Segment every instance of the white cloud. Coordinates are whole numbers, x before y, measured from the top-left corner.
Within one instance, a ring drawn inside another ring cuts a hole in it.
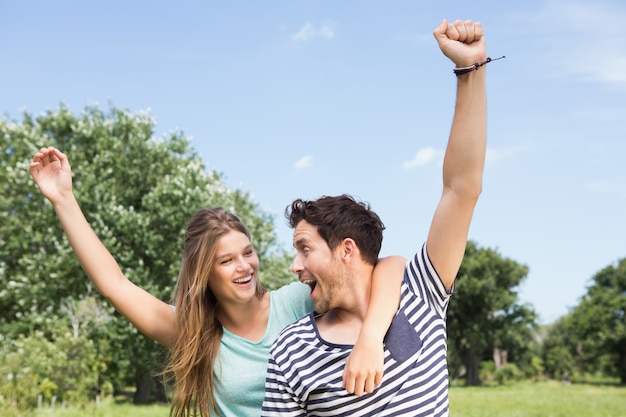
[[[295,162],[294,167],[298,170],[302,170],[310,168],[313,166],[313,157],[309,155],[306,155]]]
[[[297,41],[302,41],[307,40],[313,36],[314,36],[314,29],[312,24],[311,23],[307,23],[295,34],[294,34],[292,38]]]
[[[296,41],[306,41],[316,37],[320,37],[329,40],[335,37],[335,33],[332,22],[324,22],[318,25],[317,25],[308,21],[299,31],[292,36],[292,39]]]
[[[426,147],[428,148],[423,148],[418,151],[413,159],[402,164],[405,169],[410,169],[426,165],[433,161],[438,160],[442,160],[443,152],[435,149],[431,147]]]

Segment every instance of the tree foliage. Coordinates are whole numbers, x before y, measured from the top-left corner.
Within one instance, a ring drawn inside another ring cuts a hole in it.
[[[493,360],[494,352],[507,353],[508,360],[515,358],[530,361],[527,351],[533,337],[536,315],[530,306],[519,304],[517,289],[527,274],[528,268],[510,259],[504,258],[493,249],[479,248],[475,242],[469,241],[466,247],[465,256],[456,279],[455,294],[450,301],[448,313],[449,357],[450,370],[453,377],[458,376],[464,370],[466,382],[472,386],[480,383],[480,364],[484,359]]]
[[[286,254],[277,246],[272,217],[260,210],[245,192],[228,189],[221,174],[207,171],[201,159],[181,132],[170,133],[161,138],[154,138],[155,121],[146,112],[132,113],[112,106],[106,111],[89,106],[77,115],[62,105],[35,118],[26,112],[20,121],[0,120],[0,136],[3,151],[0,155],[0,181],[3,197],[0,201],[0,284],[0,333],[10,340],[39,331],[45,333],[56,322],[71,315],[75,332],[82,325],[78,302],[91,296],[88,280],[74,256],[50,205],[39,193],[28,172],[28,166],[33,154],[43,146],[56,146],[68,155],[74,175],[73,180],[76,197],[96,233],[114,256],[129,279],[161,299],[169,301],[177,278],[182,250],[182,238],[188,219],[202,206],[221,206],[238,215],[250,229],[262,263],[270,272],[273,265],[284,266]],[[133,382],[144,396],[136,401],[146,401],[150,391],[146,386],[155,374],[163,352],[122,318],[100,297],[98,302],[104,306],[113,319],[103,324],[112,347],[108,371],[118,376],[119,384]],[[269,286],[278,285],[268,271],[264,280]],[[287,278],[285,274],[277,274],[278,283]]]
[[[575,331],[573,324],[571,315],[566,315],[558,320],[547,328],[547,331],[542,344],[542,354],[546,372],[551,376],[556,378],[568,375],[573,374],[575,369],[579,368],[575,363],[581,360],[576,348],[576,342],[573,342],[572,335],[572,331]]]
[[[561,319],[552,327],[544,345],[544,354],[552,373],[566,372],[584,374],[600,373],[609,376],[619,378],[622,384],[626,384],[626,257],[613,264],[609,265],[594,275],[588,288],[580,303],[566,316]]]

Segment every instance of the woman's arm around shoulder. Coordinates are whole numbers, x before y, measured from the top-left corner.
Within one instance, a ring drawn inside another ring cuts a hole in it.
[[[343,385],[348,392],[358,395],[372,392],[382,382],[384,359],[383,340],[399,307],[401,287],[407,261],[403,256],[390,256],[379,260],[375,267],[372,278],[370,301],[365,319],[358,339],[347,361],[343,375]]]

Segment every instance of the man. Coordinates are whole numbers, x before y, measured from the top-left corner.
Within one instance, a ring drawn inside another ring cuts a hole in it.
[[[348,196],[324,197],[314,201],[295,200],[286,212],[294,231],[293,238],[296,254],[292,268],[302,282],[310,285],[316,312],[287,327],[275,342],[270,354],[262,416],[448,416],[448,374],[446,362],[446,336],[445,315],[457,272],[462,262],[472,215],[481,190],[486,144],[486,108],[485,65],[487,59],[482,24],[470,21],[443,22],[433,31],[441,51],[455,64],[457,77],[457,98],[454,117],[443,165],[443,191],[425,242],[406,266],[402,280],[397,312],[387,333],[385,327],[376,335],[384,345],[384,374],[381,384],[364,395],[352,395],[342,387],[342,368],[360,332],[367,310],[370,291],[393,291],[394,285],[373,288],[370,279],[382,242],[383,223],[367,204],[358,202]]]

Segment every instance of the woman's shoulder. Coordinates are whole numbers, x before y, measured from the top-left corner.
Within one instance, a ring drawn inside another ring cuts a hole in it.
[[[313,303],[310,297],[310,286],[298,282],[293,282],[271,292],[271,305],[274,312],[281,316],[285,315],[293,319],[298,318],[313,310]]]
[[[309,298],[310,290],[309,286],[296,281],[285,285],[275,290],[272,290],[271,293],[273,298],[287,298],[291,299],[296,298],[302,298],[306,299]]]

